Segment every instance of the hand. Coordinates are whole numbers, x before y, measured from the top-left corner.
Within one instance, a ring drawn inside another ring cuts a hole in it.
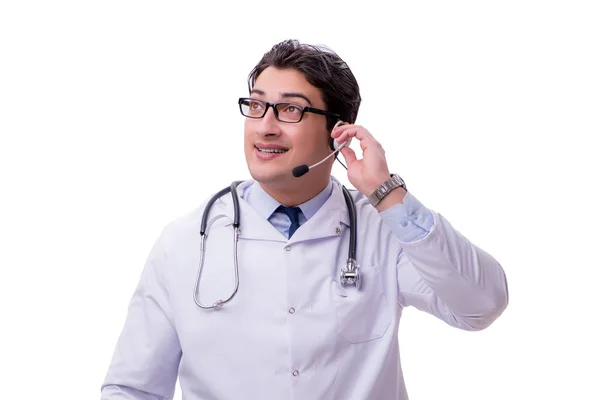
[[[354,187],[366,196],[370,196],[383,182],[390,178],[390,174],[385,156],[385,151],[381,145],[371,134],[368,130],[361,126],[351,124],[347,124],[336,127],[333,131],[331,135],[338,143],[342,143],[352,136],[359,140],[363,155],[362,159],[357,159],[355,152],[350,147],[344,147],[340,151],[346,162],[348,170],[348,178]]]

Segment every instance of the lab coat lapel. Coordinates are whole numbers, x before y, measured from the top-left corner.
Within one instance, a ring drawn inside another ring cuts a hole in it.
[[[349,220],[348,211],[342,190],[341,184],[334,180],[334,187],[331,195],[320,209],[305,223],[300,226],[290,240],[291,243],[325,238],[333,236],[339,236],[343,230],[349,226]]]
[[[240,211],[240,239],[260,240],[286,242],[287,240],[272,224],[257,213],[245,200],[240,197],[241,191],[248,185],[252,183],[251,181],[246,181],[238,186],[238,195]],[[222,197],[224,213],[227,217],[229,221],[225,226],[229,226],[233,225],[234,211],[232,196],[229,194]]]

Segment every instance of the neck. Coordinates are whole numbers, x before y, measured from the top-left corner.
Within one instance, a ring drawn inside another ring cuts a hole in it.
[[[309,176],[310,173],[300,178],[295,178],[294,184],[289,186],[275,185],[258,182],[267,193],[281,204],[288,207],[294,207],[304,203],[313,198],[322,191],[324,190],[329,183],[330,179],[329,175],[316,176],[316,175]]]

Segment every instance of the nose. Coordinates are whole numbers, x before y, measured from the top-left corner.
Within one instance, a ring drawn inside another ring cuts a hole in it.
[[[257,128],[257,133],[264,135],[279,135],[281,132],[280,122],[276,119],[275,115],[275,111],[272,105],[267,108],[266,114],[262,117],[264,118],[259,119],[259,125]]]

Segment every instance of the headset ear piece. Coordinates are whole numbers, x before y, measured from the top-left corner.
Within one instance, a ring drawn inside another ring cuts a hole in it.
[[[340,148],[340,147],[347,146],[349,145],[352,139],[353,138],[348,138],[344,143],[340,144],[335,140],[332,139],[333,142],[332,147],[332,148],[334,151]]]
[[[329,143],[330,149],[335,152],[338,148],[342,146],[350,143],[352,138],[350,138],[345,142],[341,144],[338,143],[334,138],[330,137]],[[345,124],[342,120],[338,120],[335,125],[332,131],[339,126]]]
[[[329,146],[332,151],[335,151],[337,148],[337,143],[334,138],[329,137]]]

